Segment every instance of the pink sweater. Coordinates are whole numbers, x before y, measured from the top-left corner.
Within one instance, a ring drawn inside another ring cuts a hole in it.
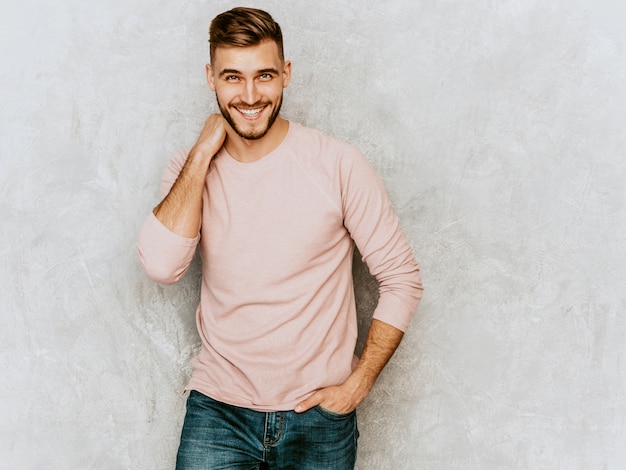
[[[158,282],[168,284],[178,281],[189,267],[199,241],[202,261],[201,301],[197,313],[197,325],[202,344],[201,351],[193,361],[193,372],[188,387],[220,401],[261,411],[289,410],[317,389],[342,383],[351,372],[357,335],[357,323],[351,269],[353,240],[380,286],[380,298],[373,317],[405,331],[421,297],[422,289],[418,266],[402,233],[381,181],[363,156],[351,146],[295,123],[290,123],[288,134],[277,149],[256,162],[240,163],[222,149],[215,158],[209,171],[204,192],[201,234],[191,240],[172,233],[151,213],[140,230],[138,245],[140,259],[148,275]],[[181,151],[174,156],[164,173],[162,191],[167,193],[181,170],[187,155]]]

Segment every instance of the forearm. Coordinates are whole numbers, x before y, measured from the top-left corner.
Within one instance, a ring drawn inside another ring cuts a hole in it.
[[[356,367],[344,384],[347,388],[351,389],[357,402],[357,406],[365,399],[383,369],[398,347],[403,337],[402,331],[384,322],[374,319],[372,322],[364,348],[360,359]]]
[[[390,325],[374,319],[370,328],[366,344],[361,357],[355,369],[343,384],[324,388],[317,391],[295,407],[295,412],[303,412],[317,405],[338,413],[347,413],[359,406],[366,398],[380,373],[399,345],[403,336],[403,332]]]
[[[191,150],[183,167],[167,196],[163,200],[153,211],[154,214],[160,222],[173,232],[184,237],[193,238],[197,236],[200,226],[202,210],[202,197],[207,174],[211,160],[222,146],[226,135],[224,127],[224,121],[221,115],[215,114],[208,117],[196,143]]]
[[[166,197],[154,208],[153,213],[161,223],[173,232],[184,237],[191,238],[197,236],[200,225],[202,210],[202,195],[210,161],[212,156],[206,156],[200,151],[192,149],[189,154],[184,166]]]

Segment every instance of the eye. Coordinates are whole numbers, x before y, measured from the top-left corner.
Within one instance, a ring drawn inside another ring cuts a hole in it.
[[[273,75],[269,73],[264,73],[260,75],[259,78],[264,81],[271,80],[273,77]]]
[[[226,81],[230,82],[234,82],[238,80],[238,77],[235,75],[229,75],[225,77]]]

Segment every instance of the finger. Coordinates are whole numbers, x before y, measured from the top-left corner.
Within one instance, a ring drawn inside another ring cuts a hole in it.
[[[306,411],[320,404],[323,400],[322,393],[317,392],[312,395],[298,404],[293,410],[297,413],[301,413]]]

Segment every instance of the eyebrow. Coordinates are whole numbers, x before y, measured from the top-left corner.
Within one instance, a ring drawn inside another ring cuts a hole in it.
[[[241,71],[234,69],[223,69],[219,74],[220,77],[223,77],[225,75],[242,75]],[[264,68],[266,69],[261,69],[257,71],[257,74],[271,73],[277,75],[279,73],[277,69],[273,68]]]

